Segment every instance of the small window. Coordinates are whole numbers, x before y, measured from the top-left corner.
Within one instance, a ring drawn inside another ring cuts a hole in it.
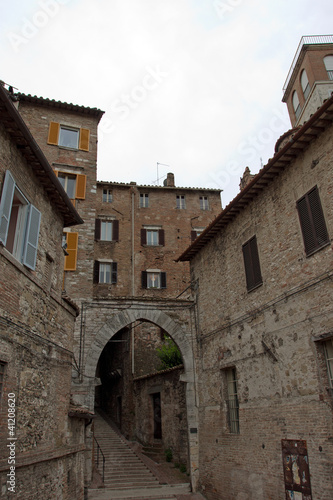
[[[66,148],[87,151],[89,151],[90,132],[89,129],[80,128],[72,127],[66,125],[62,125],[56,122],[51,122],[49,128],[48,140],[48,144],[60,146]]]
[[[203,210],[208,210],[209,208],[208,201],[208,197],[206,196],[200,196],[200,209]]]
[[[293,92],[292,101],[293,107],[295,114],[296,120],[299,118],[301,110],[299,102],[299,99],[296,91]]]
[[[117,284],[117,262],[105,262],[95,261],[94,266],[94,280],[93,278],[94,283],[109,284]]]
[[[162,289],[166,288],[166,274],[165,272],[161,272],[158,270],[148,270],[142,272],[142,288],[151,289]]]
[[[103,202],[110,203],[112,202],[112,190],[110,189],[103,189],[103,199],[102,197]]]
[[[310,92],[310,88],[306,72],[304,69],[301,74],[301,84],[303,92],[304,98],[306,100]]]
[[[191,242],[192,242],[202,233],[204,229],[202,228],[194,228],[193,230],[192,228],[191,235]]]
[[[115,220],[107,220],[95,219],[95,241],[119,241],[119,221],[114,219]]]
[[[164,230],[159,228],[151,227],[147,227],[149,228],[145,228],[141,229],[141,245],[146,246],[144,245],[151,246],[164,246],[165,241],[164,240]]]
[[[325,357],[327,369],[330,388],[333,389],[333,339],[329,339],[328,341],[324,342],[324,347]]]
[[[176,199],[177,203],[177,209],[184,209],[186,208],[185,203],[185,196],[183,195],[177,195]]]
[[[228,416],[230,432],[233,433],[238,434],[240,429],[239,426],[239,405],[237,383],[236,372],[236,368],[225,369],[226,378],[227,392],[227,400]]]
[[[29,268],[33,270],[35,269],[37,254],[41,213],[32,205],[18,188],[14,179],[10,172],[6,171],[0,203],[0,240],[9,252],[19,261]]]
[[[58,145],[61,146],[74,149],[78,149],[79,139],[79,129],[70,128],[68,127],[60,126],[59,137]]]
[[[140,208],[147,208],[149,205],[149,194],[147,193],[140,193]]]
[[[333,55],[329,55],[325,57],[324,58],[324,62],[328,77],[329,80],[333,80]]]
[[[86,175],[80,174],[71,174],[59,171],[54,171],[66,193],[71,200],[80,199],[85,199],[86,185]]]
[[[260,265],[257,243],[256,236],[253,236],[248,242],[244,244],[242,248],[243,252],[244,263],[246,276],[247,290],[250,291],[258,286],[262,284],[262,279]]]
[[[4,383],[4,379],[5,365],[7,364],[1,361],[0,362],[0,405],[1,403],[2,395],[3,393]]]
[[[329,243],[329,238],[324,217],[317,186],[316,186],[297,202],[297,206],[306,254],[308,256],[312,254],[319,249],[325,246]]]

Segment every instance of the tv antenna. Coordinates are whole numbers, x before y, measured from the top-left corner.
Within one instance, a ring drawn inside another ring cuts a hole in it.
[[[170,167],[169,166],[169,165],[157,162],[157,185],[159,185],[159,165],[164,166]]]

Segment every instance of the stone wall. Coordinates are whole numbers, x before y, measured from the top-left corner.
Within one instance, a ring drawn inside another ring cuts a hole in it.
[[[197,360],[199,387],[200,427],[199,444],[201,488],[208,499],[221,500],[264,499],[281,500],[285,498],[281,439],[306,440],[313,498],[328,500],[333,497],[333,485],[330,467],[333,461],[332,432],[332,398],[327,376],[320,336],[333,331],[332,288],[333,255],[331,243],[310,256],[306,257],[296,205],[297,200],[317,184],[329,235],[333,236],[333,154],[333,131],[331,125],[278,176],[193,258],[192,265],[192,279],[198,282],[197,309],[199,324],[200,351]],[[263,285],[247,291],[242,246],[256,234]],[[239,409],[239,433],[233,431],[230,425],[230,409],[228,405],[227,372],[231,368],[235,368]]]

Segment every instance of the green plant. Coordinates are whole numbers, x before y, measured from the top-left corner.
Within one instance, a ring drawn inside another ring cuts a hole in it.
[[[187,470],[185,465],[183,464],[181,464],[180,467],[180,472],[185,473],[186,473],[186,469]]]
[[[174,367],[182,364],[182,357],[179,349],[170,337],[165,336],[163,346],[157,349],[157,354],[160,359],[162,363],[158,370],[162,370]]]
[[[167,462],[171,462],[171,461],[173,457],[173,453],[171,449],[172,448],[169,448],[165,450],[165,454],[166,460]]]

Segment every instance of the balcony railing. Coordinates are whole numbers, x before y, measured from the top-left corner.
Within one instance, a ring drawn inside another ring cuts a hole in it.
[[[298,47],[286,79],[285,83],[283,87],[283,92],[285,92],[289,83],[292,73],[296,65],[299,56],[302,49],[304,45],[325,44],[333,44],[333,35],[315,35],[311,36],[306,36],[302,37]]]

